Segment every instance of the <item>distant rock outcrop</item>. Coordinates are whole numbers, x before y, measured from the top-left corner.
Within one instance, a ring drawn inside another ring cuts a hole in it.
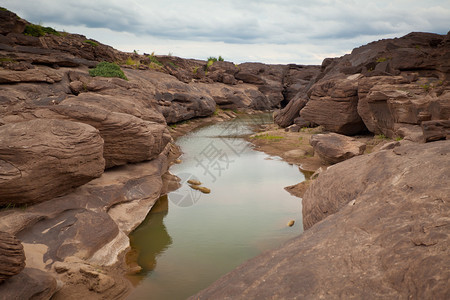
[[[353,135],[368,130],[376,134],[383,134],[389,137],[404,137],[400,129],[411,125],[420,126],[422,121],[437,120],[446,120],[450,118],[448,105],[450,92],[450,32],[447,36],[428,33],[411,33],[403,37],[377,41],[354,49],[352,53],[339,58],[325,59],[322,64],[322,70],[317,76],[313,77],[306,89],[304,99],[308,100],[298,115],[298,105],[290,105],[277,114],[275,120],[280,126],[285,127],[293,123],[293,119],[299,116],[305,121],[324,126],[325,130],[348,135]]]

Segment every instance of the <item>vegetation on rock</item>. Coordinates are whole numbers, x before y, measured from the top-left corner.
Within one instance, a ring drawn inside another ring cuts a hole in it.
[[[54,29],[50,27],[44,27],[40,25],[32,24],[28,24],[25,28],[25,29],[23,33],[26,35],[37,37],[39,37],[43,36],[47,34],[52,34],[58,36],[60,36],[60,33]]]
[[[124,73],[118,65],[113,63],[105,62],[101,62],[93,69],[89,70],[89,74],[93,77],[99,76],[104,77],[116,77],[128,80]]]
[[[86,40],[83,42],[91,45],[94,47],[97,47],[98,45],[98,43],[94,41],[87,39],[89,40]]]

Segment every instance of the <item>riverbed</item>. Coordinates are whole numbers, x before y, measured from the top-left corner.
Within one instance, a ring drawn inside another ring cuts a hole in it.
[[[160,199],[144,221],[130,236],[132,249],[138,253],[138,264],[143,268],[141,272],[129,277],[135,288],[127,299],[184,299],[204,288],[245,261],[265,251],[279,246],[287,240],[302,233],[302,224],[301,199],[290,195],[283,188],[304,180],[304,176],[297,166],[288,164],[280,159],[252,149],[252,145],[243,138],[252,133],[256,125],[272,123],[271,114],[250,115],[243,115],[231,121],[213,124],[193,131],[175,141],[183,152],[182,163],[172,166],[169,170],[181,179],[181,187]],[[206,194],[191,188],[187,180],[197,180],[212,192]],[[292,219],[296,222],[291,228],[287,225]]]

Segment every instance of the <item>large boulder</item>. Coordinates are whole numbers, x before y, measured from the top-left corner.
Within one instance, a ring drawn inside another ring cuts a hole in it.
[[[301,235],[287,242],[279,248],[265,253],[245,263],[190,299],[373,299],[397,299],[401,298],[434,299],[447,299],[449,295],[448,284],[450,277],[450,236],[448,224],[450,194],[448,160],[450,153],[450,140],[424,144],[409,143],[396,148],[350,159],[326,170],[309,187],[303,198],[304,219],[307,230]]]
[[[300,116],[305,120],[324,126],[325,129],[334,132],[349,135],[354,135],[367,129],[357,111],[358,99],[358,82],[362,75],[358,74],[347,76],[340,76],[330,79],[320,81],[312,86],[310,90],[310,99],[304,108],[300,112]]]
[[[103,173],[105,162],[103,155],[103,141],[97,129],[85,124],[61,120],[32,120],[30,121],[17,123],[0,126],[0,205],[12,205],[41,202],[66,193],[75,187],[82,185],[99,176]]]
[[[435,120],[431,121],[426,121],[422,122],[422,128],[424,136],[425,142],[427,142],[446,139],[450,139],[450,120]]]
[[[58,289],[57,281],[52,275],[47,272],[38,269],[26,267],[20,274],[11,278],[2,284],[0,284],[0,299],[22,299],[45,300],[51,299],[52,297]]]
[[[333,164],[338,163],[353,157],[363,154],[366,147],[366,145],[353,138],[338,134],[334,133],[329,133],[325,134],[316,134],[310,137],[310,145],[314,147],[314,152],[320,157],[321,161],[325,164]]]
[[[13,236],[6,232],[0,231],[0,283],[14,275],[18,274],[24,269],[25,265],[25,256],[22,243]]]
[[[378,76],[376,77],[367,77],[360,80],[358,91],[359,97],[358,108],[358,112],[368,129],[375,134],[383,134],[389,137],[394,137],[400,135],[395,131],[399,124],[405,124],[420,125],[422,121],[445,119],[450,118],[450,91],[448,86],[444,85],[442,81],[432,77],[414,77],[411,79],[404,76]]]
[[[41,119],[65,119],[88,124],[98,129],[100,136],[104,140],[103,155],[106,162],[105,168],[122,165],[128,163],[134,163],[153,159],[161,153],[171,138],[166,125],[149,121],[145,121],[137,117],[124,113],[112,112],[94,105],[80,101],[63,101],[63,104],[37,109],[25,111],[4,117],[3,121],[8,123],[19,122],[24,120]]]

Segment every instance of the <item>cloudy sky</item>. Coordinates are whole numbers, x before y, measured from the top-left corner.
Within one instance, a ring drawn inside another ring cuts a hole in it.
[[[324,58],[340,56],[359,46],[378,39],[402,36],[412,31],[421,31],[445,34],[450,30],[450,0],[333,0],[226,0],[220,1],[204,0],[19,0],[0,0],[0,6],[5,7],[31,22],[53,27],[58,30],[81,34],[124,51],[136,50],[140,53],[170,54],[187,58],[205,59],[210,56],[222,56],[227,60],[237,63],[252,61],[278,63],[320,64]]]

